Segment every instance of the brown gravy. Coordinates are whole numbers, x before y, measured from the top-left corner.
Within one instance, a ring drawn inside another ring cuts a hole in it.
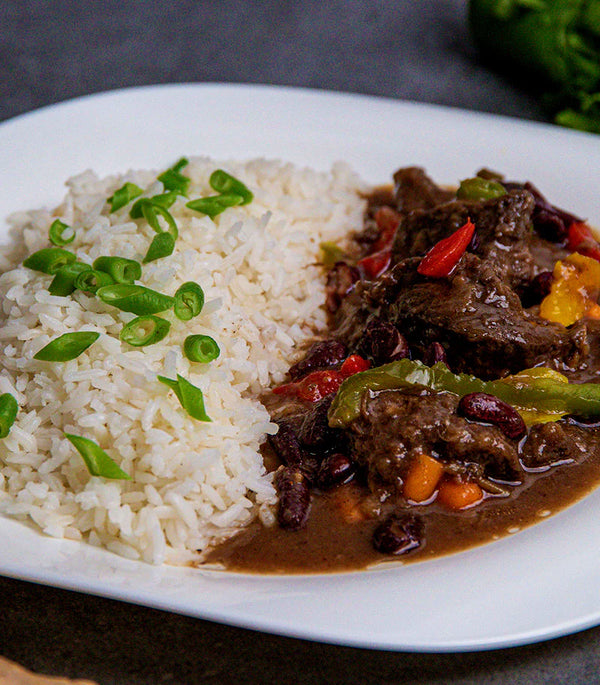
[[[350,483],[331,492],[313,496],[311,514],[307,525],[303,530],[290,532],[275,526],[269,529],[256,522],[212,551],[206,563],[222,565],[231,571],[267,574],[317,573],[359,570],[380,563],[394,563],[398,559],[377,552],[371,542],[373,531],[378,523],[376,518],[349,523],[340,514],[347,503],[364,493],[359,485]],[[544,473],[529,476],[529,480],[508,498],[493,498],[473,509],[451,514],[434,504],[427,507],[427,536],[426,545],[399,559],[403,563],[424,560],[460,551],[498,539],[534,524],[581,499],[595,488],[600,480],[600,454],[591,454],[584,463],[556,466]]]

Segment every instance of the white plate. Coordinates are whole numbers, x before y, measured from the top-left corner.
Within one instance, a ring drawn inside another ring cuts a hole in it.
[[[385,183],[398,166],[417,163],[426,167],[439,182],[453,182],[485,165],[515,178],[531,180],[556,203],[599,223],[598,182],[600,167],[600,137],[500,117],[368,97],[255,86],[175,85],[126,90],[84,98],[34,112],[0,125],[0,146],[5,160],[0,171],[0,215],[45,204],[51,206],[62,200],[64,179],[89,167],[101,174],[166,165],[181,155],[206,154],[216,157],[278,157],[324,169],[340,158],[347,161],[370,182]],[[0,573],[255,629],[318,640],[374,648],[432,651],[452,651],[517,645],[561,635],[600,623],[600,490],[562,513],[511,537],[464,553],[401,568],[326,576],[261,577],[152,566],[129,561],[79,543],[49,539],[12,520],[0,519]]]

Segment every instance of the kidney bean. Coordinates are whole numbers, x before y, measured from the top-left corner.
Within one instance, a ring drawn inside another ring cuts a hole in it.
[[[317,477],[317,485],[323,489],[328,489],[348,482],[355,476],[355,467],[352,461],[344,454],[337,452],[326,456],[321,463]]]
[[[476,392],[468,394],[462,397],[457,408],[458,413],[471,420],[492,424],[498,427],[508,438],[519,439],[526,434],[526,426],[522,418],[514,407],[504,402],[495,396],[489,394]]]
[[[326,340],[314,343],[309,349],[305,358],[293,365],[289,370],[289,375],[294,380],[301,378],[313,371],[332,367],[343,361],[347,355],[347,349],[344,344],[336,340]]]
[[[401,555],[418,548],[423,543],[424,527],[422,519],[416,516],[407,514],[393,514],[375,529],[372,540],[372,544],[377,551],[386,554]]]
[[[526,289],[521,298],[522,304],[525,308],[539,304],[550,293],[553,279],[553,273],[550,271],[545,271],[540,273],[534,278]]]
[[[305,413],[304,418],[298,429],[297,435],[300,442],[305,446],[310,448],[319,447],[324,447],[334,441],[339,433],[339,431],[329,427],[328,418],[328,411],[333,399],[333,395],[330,395],[317,402]]]
[[[269,435],[268,440],[271,446],[283,464],[290,466],[298,466],[304,461],[304,455],[296,432],[287,422],[280,422],[278,432],[274,435]]]
[[[379,319],[374,319],[368,325],[363,335],[359,345],[359,349],[362,355],[372,360],[375,365],[379,365],[409,357],[410,353],[409,347],[407,341],[393,325]]]
[[[279,494],[279,503],[277,515],[278,522],[281,527],[288,530],[297,530],[303,527],[307,522],[310,510],[310,491],[308,479],[300,469],[293,467],[282,467],[276,472],[275,484]]]
[[[345,262],[341,261],[336,263],[329,272],[327,276],[326,287],[326,305],[329,311],[333,313],[336,312],[345,296],[351,291],[354,285],[360,278],[360,274],[358,270]]]
[[[428,366],[432,366],[436,363],[441,362],[445,364],[449,369],[446,353],[444,347],[438,342],[432,342],[423,355],[423,362]]]

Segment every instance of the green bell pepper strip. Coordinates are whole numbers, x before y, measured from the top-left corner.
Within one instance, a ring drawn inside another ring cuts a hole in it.
[[[343,428],[359,416],[362,399],[367,391],[408,388],[414,385],[421,385],[436,391],[451,392],[461,397],[469,393],[480,392],[493,395],[519,409],[534,410],[547,414],[556,414],[557,419],[567,413],[583,415],[600,415],[600,384],[591,383],[575,384],[564,381],[564,377],[558,378],[559,374],[536,374],[533,369],[500,380],[486,381],[467,374],[453,374],[442,362],[429,367],[418,361],[403,359],[398,361],[355,374],[343,382],[331,405],[328,416],[330,427]]]

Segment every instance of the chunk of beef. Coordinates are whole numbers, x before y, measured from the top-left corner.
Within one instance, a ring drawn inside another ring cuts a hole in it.
[[[432,246],[458,229],[470,218],[476,227],[477,244],[472,250],[494,267],[499,277],[513,288],[523,288],[538,272],[529,244],[532,232],[531,217],[535,204],[533,196],[527,190],[512,191],[501,197],[482,202],[456,200],[427,210],[416,210],[404,217],[395,237],[392,254],[393,263],[405,258],[424,255]]]
[[[580,462],[593,450],[600,450],[600,428],[585,428],[562,421],[534,425],[531,429],[528,437],[523,447],[522,459],[525,466],[534,469],[550,467],[559,463]]]
[[[417,209],[427,210],[450,200],[454,196],[453,192],[437,186],[421,167],[408,167],[399,169],[394,175],[394,191],[396,206],[401,213],[407,213]]]
[[[361,290],[362,305],[352,302],[355,327],[347,323],[340,331],[349,346],[359,343],[364,327],[365,311],[393,323],[407,340],[414,355],[421,359],[433,342],[441,343],[445,349],[450,368],[456,372],[467,372],[485,379],[501,377],[559,357],[575,368],[585,350],[585,333],[579,326],[570,331],[561,325],[546,321],[524,310],[516,293],[501,281],[492,267],[474,255],[465,254],[452,276],[442,279],[431,279],[417,274],[418,259],[410,259],[397,264],[394,269],[370,288]]]
[[[360,415],[350,426],[354,460],[367,469],[370,484],[375,491],[382,486],[392,493],[400,491],[412,458],[419,453],[425,453],[451,464],[462,466],[468,473],[513,480],[520,469],[516,441],[508,440],[498,427],[471,422],[456,413],[459,398],[454,394],[434,392],[419,386],[408,389],[385,391],[364,397]]]

